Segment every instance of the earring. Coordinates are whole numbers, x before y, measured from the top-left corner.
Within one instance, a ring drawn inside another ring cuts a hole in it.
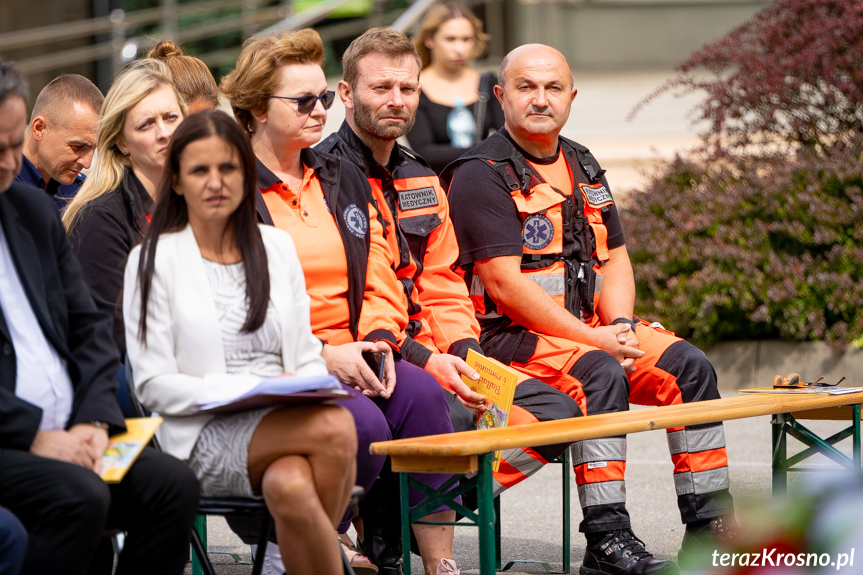
[[[122,155],[127,156],[129,156],[129,151],[121,151]]]

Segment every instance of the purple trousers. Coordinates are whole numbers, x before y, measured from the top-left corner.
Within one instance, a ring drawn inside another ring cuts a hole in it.
[[[385,456],[373,455],[369,452],[369,446],[375,442],[447,433],[452,433],[453,429],[443,389],[434,377],[424,370],[405,361],[397,361],[395,365],[396,383],[392,396],[387,399],[377,398],[373,400],[343,384],[343,388],[355,397],[338,404],[350,411],[355,419],[358,439],[357,472],[356,483],[364,488],[366,494],[378,476],[384,464]],[[414,476],[430,487],[438,488],[449,479],[450,474],[421,474]],[[339,533],[347,532],[354,511],[350,508],[339,527]],[[409,500],[412,507],[421,502],[424,497],[420,492],[412,489],[409,494]]]

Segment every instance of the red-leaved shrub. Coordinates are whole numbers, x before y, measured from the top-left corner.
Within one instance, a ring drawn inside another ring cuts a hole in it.
[[[825,151],[853,139],[863,128],[863,0],[777,0],[750,20],[723,37],[704,46],[677,68],[678,76],[642,102],[633,113],[663,92],[670,91],[679,93],[704,92],[707,98],[694,110],[694,121],[707,121],[710,127],[703,135],[711,149],[732,149],[765,143],[788,142]]]
[[[863,172],[858,151],[845,146],[842,152],[819,157],[813,150],[801,150],[792,160],[784,156],[735,158],[697,155],[685,160],[678,157],[656,174],[642,191],[633,192],[622,215],[637,282],[636,314],[648,320],[659,320],[670,329],[703,345],[726,339],[783,338],[793,340],[827,340],[839,348],[863,334]]]

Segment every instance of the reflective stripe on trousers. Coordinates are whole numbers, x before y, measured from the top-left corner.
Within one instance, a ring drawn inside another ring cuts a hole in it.
[[[626,491],[624,481],[626,454],[626,437],[614,437],[580,441],[571,445],[571,455],[581,507],[626,502]]]
[[[501,462],[498,471],[493,473],[493,492],[495,496],[519,483],[540,470],[547,462],[544,458],[531,448],[513,448],[515,449],[504,450],[501,455]]]
[[[674,466],[674,479],[677,496],[691,494],[699,495],[727,489],[730,484],[727,464],[726,445],[722,424],[698,429],[678,429],[667,433],[669,449]]]

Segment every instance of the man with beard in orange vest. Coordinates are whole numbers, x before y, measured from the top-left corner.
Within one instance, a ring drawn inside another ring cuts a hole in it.
[[[338,131],[319,144],[316,149],[343,157],[360,166],[370,183],[391,251],[398,260],[391,262],[408,298],[410,324],[405,332],[421,346],[402,347],[404,359],[427,369],[453,396],[450,405],[455,431],[472,428],[473,417],[461,404],[473,410],[482,410],[483,397],[470,390],[460,379],[461,373],[470,376],[475,372],[463,361],[469,349],[484,353],[479,341],[480,330],[463,278],[454,270],[459,251],[449,214],[447,199],[434,172],[421,157],[396,142],[413,127],[419,99],[420,59],[407,36],[391,28],[376,28],[368,31],[353,42],[343,56],[344,79],[338,85],[339,94],[346,107],[346,119]],[[521,375],[507,425],[515,425],[580,416],[577,404],[568,396],[527,375]],[[563,453],[567,444],[504,451],[499,471],[494,474],[496,493],[514,486]],[[374,561],[377,555],[366,543],[364,549]]]

